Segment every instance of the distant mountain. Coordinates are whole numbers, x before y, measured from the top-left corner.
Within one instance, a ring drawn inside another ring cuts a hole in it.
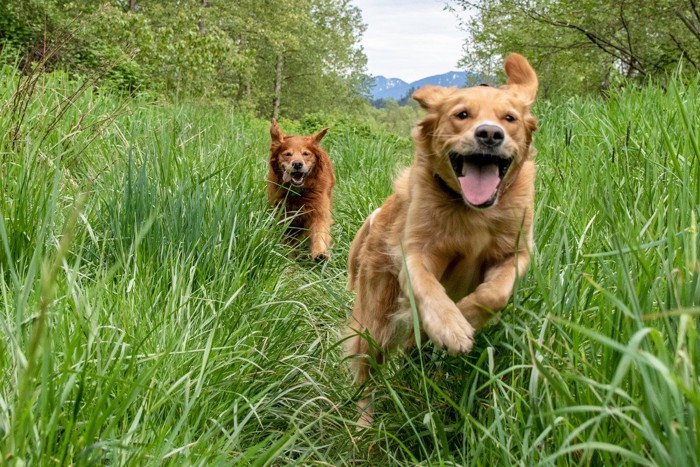
[[[373,84],[370,90],[370,96],[372,100],[377,100],[391,98],[398,100],[402,98],[407,93],[410,88],[410,84],[398,78],[387,78],[383,76],[374,76]]]
[[[387,78],[383,76],[374,76],[373,84],[370,95],[373,100],[389,98],[390,97],[398,100],[400,98],[404,96],[409,89],[410,85],[404,81],[398,78]]]
[[[461,87],[465,86],[468,78],[475,75],[461,71],[454,71],[428,77],[409,83],[397,78],[387,78],[383,76],[378,76],[374,77],[373,85],[370,91],[370,98],[375,101],[390,98],[400,101],[406,97],[411,91],[426,85],[453,86]]]

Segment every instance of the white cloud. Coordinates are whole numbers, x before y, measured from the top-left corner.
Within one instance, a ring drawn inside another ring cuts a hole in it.
[[[410,82],[432,75],[444,73],[458,69],[457,63],[461,56],[465,33],[459,29],[459,22],[453,13],[444,10],[445,0],[354,0],[354,4],[362,10],[363,21],[368,26],[363,36],[362,45],[368,58],[368,74],[400,78],[405,81]]]

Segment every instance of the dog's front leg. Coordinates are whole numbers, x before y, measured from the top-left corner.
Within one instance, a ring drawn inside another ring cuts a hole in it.
[[[421,247],[407,250],[405,264],[400,273],[399,280],[403,293],[407,296],[413,293],[423,329],[431,340],[437,345],[445,348],[451,353],[466,353],[470,351],[473,343],[474,328],[462,315],[456,305],[447,295],[444,288],[437,279],[437,275],[441,274],[447,266],[446,259],[427,253]]]
[[[529,266],[529,251],[523,250],[499,263],[487,270],[483,282],[470,294],[459,301],[457,305],[462,314],[475,329],[482,327],[497,313],[506,306],[513,292],[515,281],[523,276]]]
[[[312,259],[324,261],[330,259],[329,250],[331,242],[330,230],[332,223],[332,218],[330,208],[322,209],[319,216],[312,221],[309,230],[310,251]]]

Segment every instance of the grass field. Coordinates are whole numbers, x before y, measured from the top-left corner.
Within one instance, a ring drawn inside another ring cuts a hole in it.
[[[104,94],[59,76],[23,79],[6,67],[0,78],[0,463],[42,465],[236,464],[397,465],[700,465],[700,436],[698,207],[700,203],[700,87],[695,83],[621,90],[605,100],[572,100],[555,104],[540,101],[534,110],[540,119],[534,262],[499,322],[479,333],[474,350],[467,356],[451,357],[427,344],[410,355],[397,355],[378,373],[378,412],[371,430],[358,434],[354,428],[356,391],[340,358],[338,335],[353,298],[345,289],[347,250],[362,220],[390,193],[393,174],[412,159],[410,141],[404,136],[352,131],[351,125],[335,125],[324,141],[337,170],[333,259],[325,266],[297,259],[280,243],[281,229],[266,208],[264,179],[269,138],[267,123],[216,107],[161,104]],[[287,132],[306,130],[287,121]]]

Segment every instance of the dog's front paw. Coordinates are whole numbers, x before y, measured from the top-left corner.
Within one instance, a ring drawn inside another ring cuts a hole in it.
[[[498,311],[491,311],[476,304],[473,294],[465,297],[457,303],[457,306],[464,317],[474,329],[479,329],[499,314]]]
[[[317,262],[328,262],[330,259],[330,255],[328,251],[321,251],[319,252],[312,252],[311,255],[312,259]]]
[[[465,318],[455,310],[450,309],[433,315],[430,319],[424,320],[423,325],[425,332],[435,345],[444,348],[451,354],[468,353],[473,346],[475,330]]]

